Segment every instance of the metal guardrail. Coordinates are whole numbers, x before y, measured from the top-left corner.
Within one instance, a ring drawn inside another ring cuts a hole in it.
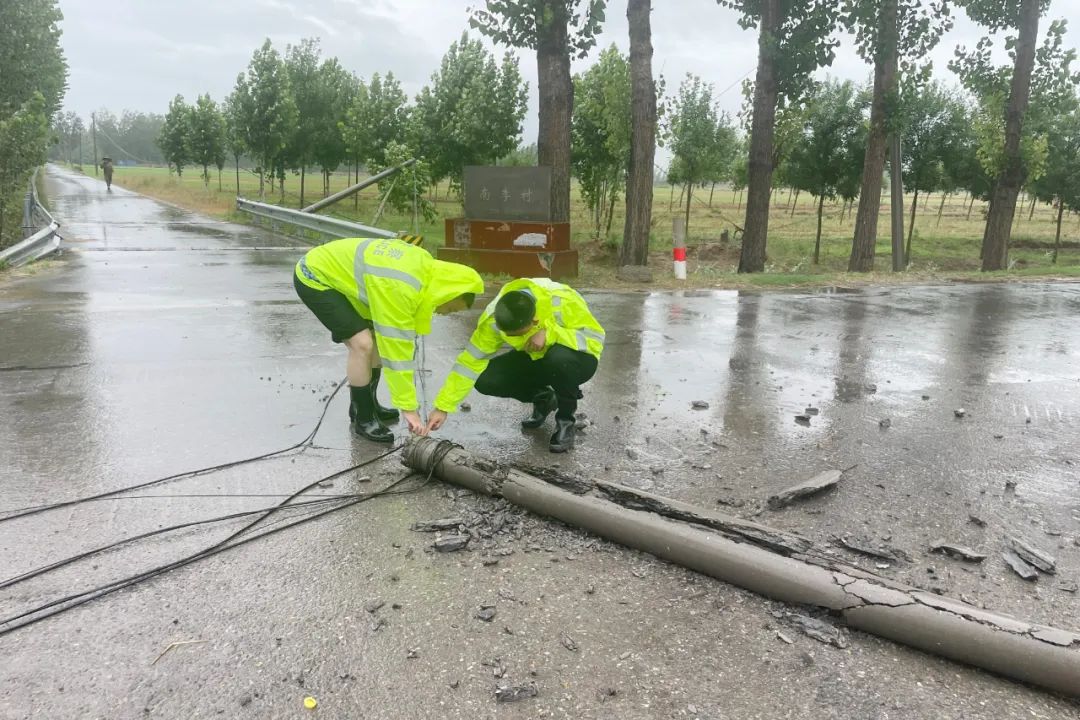
[[[236,203],[237,210],[248,213],[263,220],[268,220],[274,229],[278,229],[277,225],[286,225],[333,238],[363,237],[398,238],[397,233],[343,220],[245,199],[238,196]]]
[[[38,171],[36,169],[31,177],[24,205],[23,229],[26,236],[24,240],[0,252],[0,266],[17,267],[44,257],[58,250],[62,239],[58,232],[60,225],[40,202],[37,193],[36,183]]]

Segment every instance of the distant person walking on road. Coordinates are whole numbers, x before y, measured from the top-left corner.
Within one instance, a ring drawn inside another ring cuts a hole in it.
[[[113,161],[111,157],[107,156],[103,157],[100,165],[103,171],[105,180],[107,186],[107,190],[111,190],[111,186],[113,177],[114,165]]]
[[[603,349],[605,333],[580,294],[569,286],[544,278],[514,280],[503,287],[496,299],[483,312],[468,345],[458,358],[434,403],[436,409],[429,419],[428,432],[437,430],[473,388],[485,395],[517,399],[523,403],[532,403],[532,414],[520,424],[526,428],[540,428],[552,411],[556,412],[556,429],[550,440],[549,449],[555,453],[566,452],[574,446],[577,402],[582,396],[580,387],[594,376]],[[507,347],[511,351],[499,355]]]
[[[383,422],[397,422],[401,410],[411,432],[426,436],[427,428],[419,416],[414,380],[416,338],[430,332],[433,313],[447,314],[469,308],[485,288],[479,273],[464,265],[436,260],[412,240],[351,238],[331,241],[309,251],[296,265],[293,283],[299,298],[332,334],[332,340],[348,348],[347,375],[351,393],[350,416],[354,433],[372,441],[391,443],[394,438]],[[393,407],[383,407],[377,401],[377,388],[384,368]]]

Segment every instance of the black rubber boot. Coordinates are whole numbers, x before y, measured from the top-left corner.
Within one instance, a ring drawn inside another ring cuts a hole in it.
[[[372,369],[372,374],[371,385],[376,417],[385,423],[396,423],[400,418],[400,413],[396,408],[382,406],[378,401],[377,391],[381,378],[381,367]]]
[[[561,453],[566,452],[574,447],[575,435],[575,419],[556,418],[556,432],[551,436],[549,448],[552,453]]]
[[[549,387],[538,393],[533,400],[533,408],[531,416],[521,422],[522,427],[531,429],[538,428],[543,425],[549,414],[555,411],[558,405],[557,399],[553,390]]]
[[[353,432],[357,435],[375,442],[386,443],[393,443],[393,433],[389,431],[375,415],[375,405],[371,385],[359,387],[350,386],[351,401],[350,414]]]

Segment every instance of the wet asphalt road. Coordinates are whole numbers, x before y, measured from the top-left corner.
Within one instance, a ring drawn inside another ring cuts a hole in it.
[[[414,493],[380,498],[211,558],[0,638],[0,718],[458,718],[913,718],[1080,717],[1077,704],[855,632],[844,651],[817,643],[776,617],[787,607],[524,514],[467,553],[433,555],[430,536],[409,531],[413,521],[493,510],[497,505],[434,484]],[[1080,327],[1080,285],[1025,284],[810,293],[586,294],[608,332],[607,350],[582,406],[591,422],[574,453],[555,460],[563,471],[603,477],[802,532],[827,548],[837,535],[902,549],[911,560],[883,563],[833,547],[838,555],[883,574],[1046,624],[1080,630],[1080,503]],[[259,230],[215,221],[51,168],[50,195],[70,252],[44,269],[0,277],[0,511],[69,499],[288,447],[310,432],[343,370],[343,355],[293,296],[289,269],[303,249]],[[103,500],[0,524],[0,581],[89,548],[169,525],[264,507],[322,476],[370,459],[383,449],[349,437],[344,396],[337,396],[310,449],[146,489],[137,498]],[[234,520],[155,537],[0,591],[3,617],[192,553],[242,527]],[[547,465],[546,434],[518,429],[519,406],[473,395],[471,411],[454,416],[443,433],[479,455]],[[1012,575],[999,557],[1004,536],[1016,533],[1057,556],[1058,573],[1029,584]],[[431,397],[469,332],[472,315],[439,319],[425,347]],[[779,511],[762,510],[767,495],[827,468],[850,468],[837,491]],[[314,489],[317,494],[367,492],[403,475],[393,457]],[[988,552],[983,567],[926,552],[940,538]],[[510,706],[494,703],[495,684],[537,682],[540,696]],[[473,618],[480,603],[498,608],[491,623]],[[809,406],[818,409],[807,427],[793,420]],[[373,614],[363,606],[376,598],[387,603]],[[316,711],[302,708],[306,695],[319,699]]]

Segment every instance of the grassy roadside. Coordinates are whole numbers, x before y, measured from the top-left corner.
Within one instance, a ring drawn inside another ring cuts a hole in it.
[[[1055,210],[1038,203],[1031,215],[1027,206],[1017,214],[1009,272],[978,273],[978,258],[983,226],[983,204],[968,205],[962,196],[921,198],[911,245],[911,265],[905,273],[891,274],[891,249],[886,235],[877,247],[879,272],[859,274],[845,272],[854,220],[839,204],[825,205],[820,265],[811,263],[817,222],[815,201],[807,196],[792,196],[785,190],[777,191],[770,221],[769,254],[766,272],[752,275],[737,275],[738,243],[719,241],[725,229],[733,236],[744,215],[740,196],[718,186],[710,199],[709,189],[697,190],[691,203],[687,281],[672,278],[670,229],[673,216],[685,214],[685,207],[678,208],[678,190],[658,186],[655,192],[650,264],[654,269],[654,282],[646,286],[621,280],[616,276],[618,244],[623,220],[617,210],[610,236],[593,234],[590,214],[575,190],[572,205],[573,243],[580,253],[580,276],[576,284],[585,287],[621,289],[728,288],[791,288],[833,286],[850,287],[939,282],[991,282],[1080,278],[1080,228],[1075,217],[1067,218],[1062,231],[1063,246],[1056,265],[1050,263],[1050,248],[1055,236]],[[206,187],[197,170],[189,169],[178,179],[164,168],[123,167],[116,169],[115,185],[221,219],[246,222],[234,209],[237,184],[235,173],[227,170],[219,180],[215,173]],[[429,238],[428,248],[442,244],[443,218],[461,216],[461,204],[444,184],[433,197],[439,217],[431,223],[421,221],[420,232]],[[377,188],[370,188],[334,206],[332,215],[373,224],[379,201]],[[284,194],[267,194],[267,201],[300,208],[299,177],[288,177]],[[393,230],[411,230],[412,218],[387,209],[378,225]],[[239,182],[241,196],[258,197],[258,177],[241,169]],[[323,197],[321,176],[317,173],[307,178],[305,203]],[[345,173],[331,176],[330,192],[336,192],[349,184]],[[887,223],[888,205],[884,204],[881,215]],[[910,222],[910,197],[905,221]]]

